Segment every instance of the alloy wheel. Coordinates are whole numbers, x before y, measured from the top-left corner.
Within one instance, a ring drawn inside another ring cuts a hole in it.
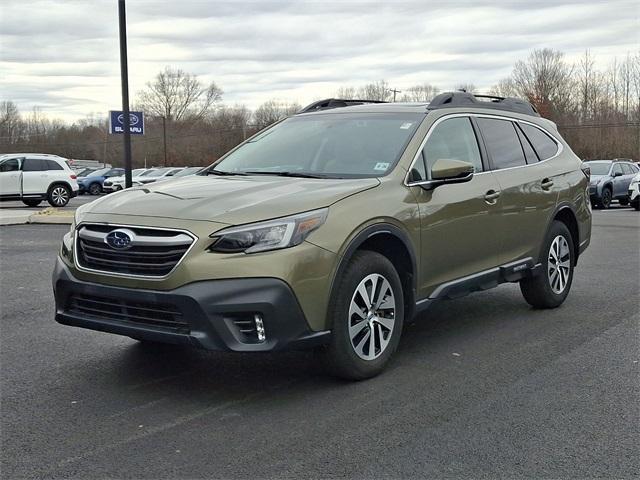
[[[570,273],[571,257],[569,246],[567,241],[564,236],[559,235],[554,238],[551,244],[548,257],[548,278],[552,291],[556,294],[561,294],[565,289],[568,283]]]
[[[612,195],[609,189],[608,188],[603,191],[601,203],[602,203],[603,208],[609,208],[612,199]]]
[[[380,274],[370,274],[361,281],[355,290],[350,303],[348,325],[351,344],[356,354],[364,360],[373,360],[379,357],[386,349],[390,341],[395,323],[396,310],[394,293],[388,280]]]
[[[64,187],[59,186],[54,188],[51,193],[51,198],[53,202],[56,206],[63,206],[67,204],[69,199],[69,195],[67,191]]]

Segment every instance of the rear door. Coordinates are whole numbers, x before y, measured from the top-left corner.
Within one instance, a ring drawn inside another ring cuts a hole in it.
[[[431,179],[430,169],[438,159],[453,159],[472,163],[475,173],[471,180],[464,183],[441,185],[432,190],[425,190],[418,186],[411,187],[418,202],[421,220],[421,274],[419,280],[419,297],[425,297],[431,294],[436,287],[446,282],[454,280],[492,268],[497,265],[498,239],[498,201],[490,196],[500,187],[483,161],[476,131],[469,117],[457,115],[445,117],[433,126],[429,132],[423,148],[415,160],[410,175],[410,183]]]
[[[0,196],[15,196],[21,194],[21,173],[20,168],[22,159],[13,158],[15,159],[4,160],[0,165]]]
[[[27,157],[24,161],[22,166],[23,178],[23,194],[25,195],[46,194],[50,183],[49,169],[48,164],[46,159],[31,158]]]
[[[518,122],[502,117],[480,116],[476,119],[483,137],[493,173],[499,185],[500,196],[499,261],[501,265],[530,257],[537,261],[537,254],[544,237],[549,219],[556,205],[561,182],[551,162],[542,161],[552,157],[558,152],[559,146],[545,133],[537,127],[526,123]]]

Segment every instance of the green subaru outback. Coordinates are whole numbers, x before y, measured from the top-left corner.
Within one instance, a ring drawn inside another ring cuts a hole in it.
[[[503,282],[519,282],[525,300],[535,308],[557,308],[568,296],[578,258],[590,242],[591,220],[587,171],[551,122],[540,117],[529,103],[516,99],[479,96],[460,92],[437,95],[430,103],[382,103],[330,99],[314,103],[299,113],[262,130],[197,175],[122,191],[80,207],[64,240],[53,276],[58,323],[129,336],[143,342],[167,342],[215,350],[254,352],[319,346],[336,374],[356,380],[379,374],[397,348],[404,326],[435,302],[494,287]]]

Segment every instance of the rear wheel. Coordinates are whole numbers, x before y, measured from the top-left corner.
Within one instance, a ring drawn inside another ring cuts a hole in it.
[[[22,202],[29,207],[37,207],[41,202],[41,200],[31,199],[23,199]]]
[[[369,251],[360,251],[355,253],[332,295],[332,340],[325,352],[329,364],[335,374],[346,379],[357,380],[373,377],[382,371],[397,347],[402,331],[404,314],[403,293],[400,278],[392,263],[383,255]]]
[[[92,195],[98,195],[102,192],[102,188],[100,184],[98,183],[92,183],[89,187],[89,193]]]
[[[49,190],[47,196],[47,200],[49,204],[53,207],[63,207],[67,205],[71,197],[71,191],[67,186],[63,185],[53,185]]]
[[[625,206],[629,205],[629,199],[627,198],[621,198],[623,199],[619,199],[619,201],[620,205]]]
[[[545,239],[541,261],[543,271],[534,277],[525,279],[520,282],[521,291],[526,301],[535,308],[555,308],[562,304],[568,295],[572,282],[575,259],[575,253],[571,234],[565,223],[554,221]]]
[[[602,196],[600,202],[600,206],[601,204],[602,208],[607,209],[610,207],[612,199],[612,194],[611,189],[607,187],[603,189]]]

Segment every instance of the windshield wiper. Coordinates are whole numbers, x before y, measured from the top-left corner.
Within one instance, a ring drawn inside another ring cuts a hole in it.
[[[207,175],[229,176],[245,176],[248,174],[241,172],[223,171],[212,169],[211,169],[206,172]]]
[[[254,175],[267,175],[288,177],[309,178],[326,178],[325,176],[306,173],[287,171],[244,171],[243,174]]]

